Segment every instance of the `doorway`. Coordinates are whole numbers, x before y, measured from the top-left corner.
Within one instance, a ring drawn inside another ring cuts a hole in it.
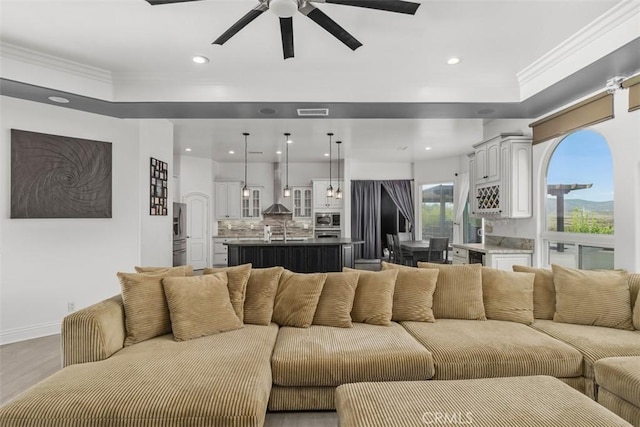
[[[210,199],[208,195],[201,193],[189,193],[184,196],[184,202],[187,206],[187,264],[192,266],[194,270],[201,270],[208,266],[209,253],[210,253],[209,213]]]

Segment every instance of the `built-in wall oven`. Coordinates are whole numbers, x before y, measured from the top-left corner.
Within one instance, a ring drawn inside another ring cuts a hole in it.
[[[339,229],[316,229],[314,233],[314,237],[317,239],[324,238],[340,238],[341,236],[341,230]]]

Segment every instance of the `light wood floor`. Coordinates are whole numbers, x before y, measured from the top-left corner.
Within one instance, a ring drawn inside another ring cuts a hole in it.
[[[0,346],[0,404],[4,404],[31,386],[61,369],[61,347],[59,334],[41,338]],[[266,418],[265,427],[292,427],[296,426],[315,427],[337,427],[337,417],[335,412],[287,412],[283,413],[268,413]]]

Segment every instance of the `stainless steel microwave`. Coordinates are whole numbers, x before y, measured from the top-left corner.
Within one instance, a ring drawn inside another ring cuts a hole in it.
[[[341,213],[320,213],[316,212],[315,215],[315,228],[320,229],[333,228],[333,229],[341,227]]]

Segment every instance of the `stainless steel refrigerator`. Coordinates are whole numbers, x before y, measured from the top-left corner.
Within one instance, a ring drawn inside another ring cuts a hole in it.
[[[173,266],[177,266],[186,265],[187,260],[186,212],[188,206],[183,203],[173,203]]]

